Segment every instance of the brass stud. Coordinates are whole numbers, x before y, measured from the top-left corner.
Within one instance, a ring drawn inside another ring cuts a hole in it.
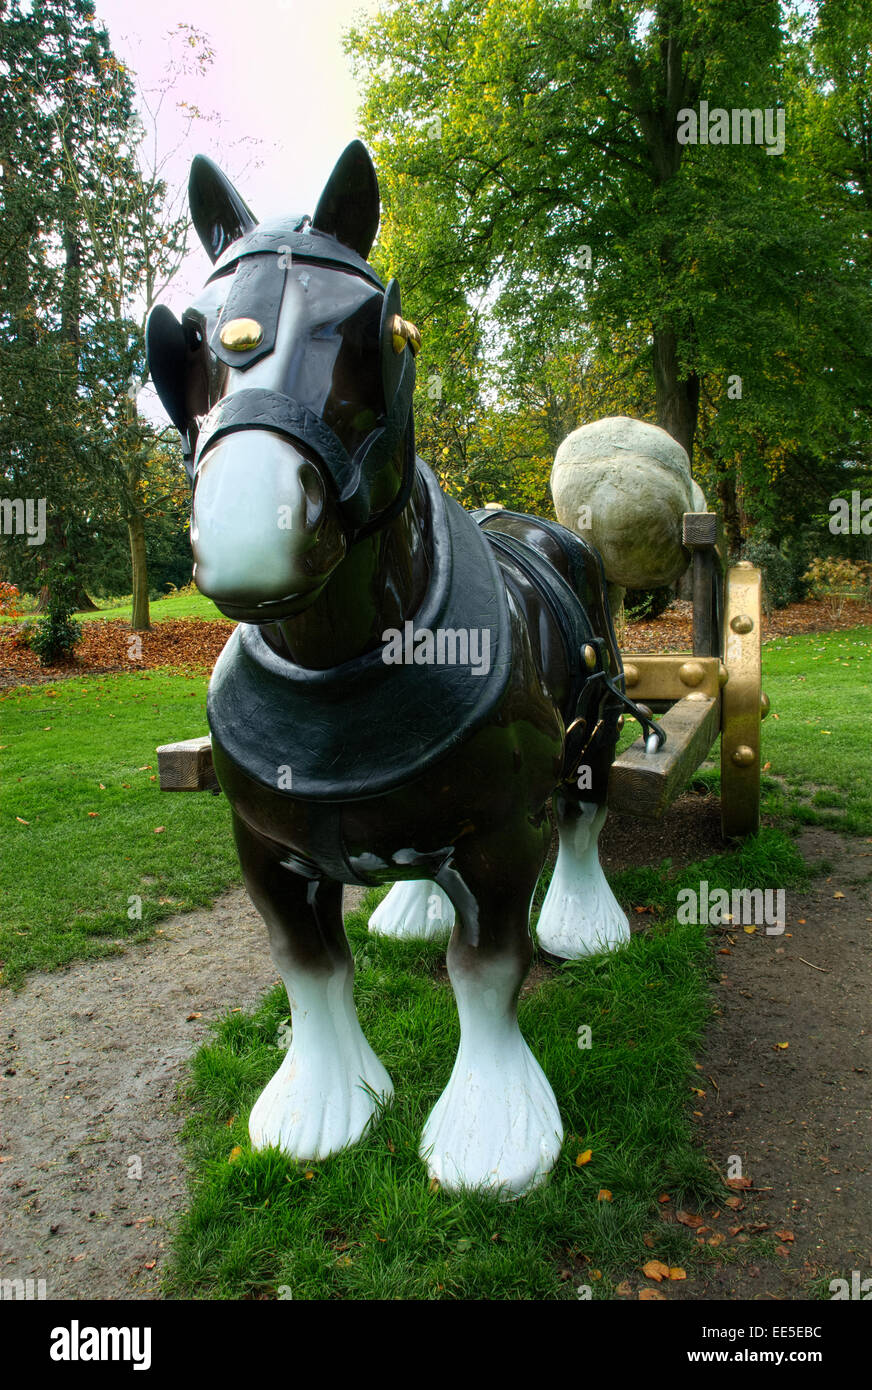
[[[688,694],[684,699],[689,702],[697,702],[706,701],[709,697],[703,692],[695,691]]]
[[[616,727],[619,733],[623,729],[625,721],[625,717],[622,713],[618,718]]]
[[[720,688],[723,688],[727,683],[729,679],[729,673],[728,669],[724,663],[720,661],[718,671],[718,683]]]
[[[258,346],[263,339],[263,328],[256,320],[249,318],[237,318],[229,321],[223,325],[220,331],[220,340],[223,346],[232,352],[246,352]]]
[[[744,767],[752,765],[756,759],[755,751],[749,745],[740,745],[732,752],[732,760],[737,766]]]
[[[408,344],[412,351],[413,355],[417,355],[421,346],[421,334],[414,324],[398,315],[394,315],[391,324],[392,345],[395,353],[400,354]]]
[[[761,714],[760,713],[761,720],[766,718],[770,711],[771,704],[769,696],[765,692],[761,692],[760,706]]]
[[[754,624],[752,618],[745,614],[740,614],[733,618],[730,625],[732,630],[738,634],[745,634],[749,633],[753,630]]]
[[[745,570],[750,570],[754,568],[754,566],[751,562],[744,560],[736,562],[735,568]]]
[[[597,657],[595,649],[589,644],[585,644],[582,652],[585,665],[588,670],[594,670],[597,664]]]
[[[630,663],[624,665],[624,674],[626,687],[631,688],[638,684],[639,678],[639,672],[637,667]]]
[[[689,686],[694,687],[699,685],[703,681],[705,674],[703,667],[699,662],[691,661],[683,663],[679,669],[679,676],[682,683]]]

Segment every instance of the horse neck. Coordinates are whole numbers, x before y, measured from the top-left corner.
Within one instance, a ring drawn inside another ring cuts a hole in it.
[[[386,628],[398,628],[421,607],[430,576],[430,563],[425,539],[429,523],[429,504],[419,474],[405,509],[382,529],[353,544],[314,603],[302,613],[263,628],[267,641],[281,654],[303,668],[326,670],[381,646]]]

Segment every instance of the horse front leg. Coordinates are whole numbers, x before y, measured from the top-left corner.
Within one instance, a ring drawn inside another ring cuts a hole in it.
[[[521,1034],[517,1016],[517,998],[532,957],[533,947],[528,924],[530,903],[545,853],[542,836],[526,823],[517,834],[481,844],[440,874],[440,881],[453,898],[459,918],[448,949],[447,966],[457,1003],[461,1029],[460,1045],[449,1082],[426,1122],[419,1150],[430,1172],[446,1189],[485,1188],[511,1200],[540,1183],[554,1165],[561,1149],[563,1132],[558,1106],[550,1084]],[[494,872],[494,864],[511,866],[510,871]]]
[[[294,1158],[322,1159],[361,1138],[376,1114],[380,1103],[394,1094],[390,1077],[362,1033],[353,999],[353,962],[342,920],[342,884],[329,879],[307,880],[280,863],[282,849],[254,834],[238,817],[234,817],[234,831],[247,891],[269,930],[271,956],[286,986],[291,1013],[292,1043],[281,1065],[255,1103],[249,1121],[249,1133],[256,1149],[275,1145]]]

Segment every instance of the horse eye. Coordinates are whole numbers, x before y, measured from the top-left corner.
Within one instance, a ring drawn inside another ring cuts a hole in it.
[[[186,320],[185,325],[187,344],[190,351],[196,351],[202,346],[204,339],[203,334],[199,326],[191,320]]]

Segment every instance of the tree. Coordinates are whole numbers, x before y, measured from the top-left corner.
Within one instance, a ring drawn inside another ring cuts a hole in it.
[[[347,39],[363,84],[362,125],[376,153],[386,197],[379,252],[384,270],[401,274],[411,314],[424,330],[430,370],[440,372],[458,327],[473,309],[503,330],[502,368],[518,396],[524,374],[540,394],[554,372],[555,342],[585,370],[608,376],[620,343],[629,405],[651,402],[653,417],[686,447],[710,493],[717,494],[734,542],[800,448],[818,457],[834,444],[848,403],[867,418],[870,375],[868,278],[858,271],[856,238],[846,222],[825,223],[810,197],[798,134],[807,118],[797,97],[805,64],[801,37],[785,37],[776,0],[748,6],[741,0],[591,0],[423,0],[413,8],[391,0]],[[727,135],[760,134],[762,143],[683,143],[704,103],[728,113]],[[465,397],[479,400],[494,372],[480,323]],[[791,121],[781,154],[774,152],[780,112]],[[571,390],[550,414],[564,428]],[[573,338],[590,346],[582,357],[571,347]]]

